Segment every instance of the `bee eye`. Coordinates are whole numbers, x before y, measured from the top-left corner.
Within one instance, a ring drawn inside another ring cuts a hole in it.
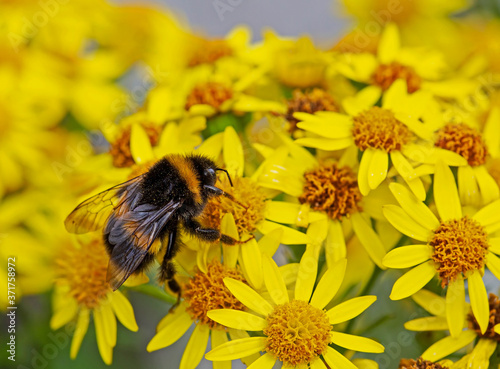
[[[215,184],[216,180],[216,172],[214,169],[210,168],[206,168],[204,171],[204,179],[207,183],[211,185]]]

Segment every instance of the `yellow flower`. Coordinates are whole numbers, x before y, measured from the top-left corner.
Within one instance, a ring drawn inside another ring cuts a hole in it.
[[[466,330],[460,330],[457,334],[445,337],[436,342],[426,349],[422,356],[424,359],[434,361],[439,360],[465,347],[470,344],[477,338],[478,340],[475,344],[471,353],[465,356],[455,364],[450,363],[449,368],[484,368],[488,367],[489,358],[495,350],[500,337],[498,330],[500,327],[500,317],[497,315],[500,308],[500,300],[494,294],[490,294],[488,311],[489,315],[488,327],[483,333],[468,303],[464,305],[465,310],[461,310],[459,306],[450,306],[450,302],[446,299],[426,290],[422,290],[411,296],[415,301],[433,316],[415,319],[405,323],[405,328],[414,331],[433,331],[448,330],[452,328],[448,325],[447,312],[451,309],[457,309],[454,319],[460,320],[466,326]],[[467,363],[470,365],[462,366]],[[452,300],[451,304],[455,304]]]
[[[120,291],[112,291],[106,279],[109,258],[104,245],[100,237],[74,243],[70,243],[62,246],[56,261],[56,285],[54,295],[54,313],[50,322],[51,328],[55,330],[76,319],[76,327],[71,344],[70,355],[72,359],[76,358],[83,339],[87,331],[91,314],[93,315],[99,351],[104,362],[110,366],[112,359],[112,353],[117,337],[116,318],[127,328],[132,331],[138,330],[131,304]]]
[[[407,90],[410,94],[420,90],[427,91],[437,96],[451,98],[466,97],[474,92],[477,84],[468,79],[456,77],[450,79],[450,72],[442,54],[435,50],[402,47],[398,27],[393,23],[389,23],[385,27],[379,42],[376,56],[370,53],[345,53],[338,56],[337,71],[352,80],[378,86],[385,92],[398,78],[404,80],[407,85]]]
[[[330,151],[356,147],[363,151],[358,172],[358,183],[360,191],[364,195],[375,189],[387,178],[389,171],[389,158],[395,170],[404,180],[419,199],[424,200],[426,196],[423,184],[410,161],[417,163],[433,163],[439,158],[443,158],[450,165],[465,165],[465,160],[457,154],[429,147],[428,143],[432,136],[432,131],[429,127],[436,116],[435,112],[428,109],[429,97],[422,93],[407,94],[405,81],[397,80],[384,94],[381,107],[373,106],[380,97],[380,89],[374,86],[370,86],[362,90],[355,96],[346,98],[343,102],[343,107],[347,114],[331,112],[318,112],[313,115],[304,113],[293,114],[300,121],[296,126],[308,132],[307,136],[296,140],[297,144],[322,150]],[[418,119],[423,118],[424,124]]]
[[[465,310],[465,293],[464,280],[468,279],[469,293],[473,313],[479,323],[481,332],[485,333],[488,323],[488,299],[482,277],[486,265],[496,277],[500,279],[500,260],[496,254],[500,252],[497,245],[498,241],[492,234],[500,228],[500,220],[496,215],[500,210],[500,200],[495,201],[484,207],[471,217],[463,215],[457,188],[451,170],[441,162],[437,163],[434,179],[434,198],[439,216],[439,220],[428,207],[422,203],[402,185],[394,183],[389,187],[401,206],[385,205],[383,211],[385,216],[393,226],[411,238],[426,243],[400,247],[389,252],[382,261],[387,268],[413,268],[396,281],[391,292],[390,299],[397,300],[410,296],[420,290],[437,274],[442,286],[447,286],[446,294],[447,306],[446,315],[451,334],[455,337],[461,332],[463,325],[462,315]]]
[[[209,360],[216,361],[232,360],[263,351],[267,352],[254,362],[249,368],[270,368],[278,361],[282,362],[284,367],[303,367],[324,368],[329,367],[357,368],[352,362],[329,345],[333,343],[350,350],[379,353],[384,351],[384,347],[371,339],[344,333],[334,330],[333,326],[356,317],[370,306],[376,300],[376,296],[363,296],[346,301],[328,310],[324,310],[337,292],[344,276],[346,263],[345,259],[340,260],[325,272],[314,289],[317,273],[317,260],[312,249],[304,253],[299,268],[294,291],[289,291],[277,265],[268,255],[263,258],[263,271],[266,276],[265,282],[267,293],[260,293],[241,282],[231,278],[224,278],[225,285],[251,312],[239,311],[228,308],[209,311],[207,315],[216,322],[231,328],[263,333],[256,336],[232,341],[214,348],[204,356]]]
[[[324,244],[326,261],[329,266],[338,260],[346,257],[346,242],[344,234],[349,234],[352,229],[370,257],[379,267],[383,268],[382,259],[387,249],[391,244],[384,244],[369,222],[372,218],[387,224],[380,210],[380,205],[394,202],[385,186],[367,196],[363,196],[359,190],[355,170],[357,162],[356,150],[349,150],[338,160],[318,160],[306,150],[283,136],[285,145],[277,149],[266,158],[256,176],[261,186],[280,191],[290,196],[290,201],[273,201],[268,205],[269,211],[268,218],[279,223],[292,224],[307,228],[309,243],[319,247]],[[389,234],[399,233],[389,226],[383,229]]]
[[[196,267],[189,278],[182,285],[182,301],[175,309],[164,317],[157,326],[157,332],[146,347],[149,352],[158,350],[171,345],[181,338],[194,322],[195,326],[178,367],[182,369],[193,369],[197,367],[205,352],[210,337],[211,339],[212,347],[216,347],[228,341],[228,332],[231,337],[249,336],[244,332],[240,332],[236,329],[227,329],[208,317],[207,312],[212,309],[228,307],[241,311],[244,307],[223,284],[223,279],[227,277],[234,278],[242,283],[246,283],[245,279],[238,269],[229,267],[225,260],[223,265],[219,261],[221,253],[205,266],[205,270]]]

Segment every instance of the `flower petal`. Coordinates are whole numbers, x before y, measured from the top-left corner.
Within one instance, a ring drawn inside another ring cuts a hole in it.
[[[470,330],[464,331],[457,337],[448,336],[438,341],[432,345],[421,355],[424,360],[428,360],[434,362],[443,358],[453,353],[466,346],[470,343],[475,339],[477,335],[474,331]]]
[[[472,311],[480,327],[482,333],[484,334],[488,326],[489,318],[489,306],[488,297],[484,283],[481,276],[480,271],[476,270],[468,276],[469,288],[469,296],[470,298]]]
[[[272,257],[275,253],[280,245],[283,234],[283,228],[276,228],[276,229],[266,234],[259,239],[258,243],[261,253],[266,254]]]
[[[330,332],[331,342],[341,347],[356,351],[375,353],[380,353],[384,352],[384,346],[377,342],[371,339],[354,335],[338,332],[334,331]]]
[[[263,283],[262,262],[262,255],[258,244],[255,239],[251,239],[251,240],[240,246],[241,258],[247,272],[248,282],[257,290],[261,289]]]
[[[272,369],[275,364],[277,359],[272,354],[268,353],[267,353],[263,355],[249,366],[248,365],[247,369]]]
[[[397,27],[394,23],[387,23],[380,39],[377,52],[378,58],[382,64],[387,64],[391,63],[395,59],[398,52],[400,48],[400,40],[399,31]]]
[[[466,313],[465,308],[465,293],[464,280],[460,277],[453,281],[448,284],[446,296],[446,316],[451,336],[458,337],[462,331],[464,323],[464,319],[463,318]]]
[[[412,193],[402,185],[397,183],[391,183],[389,186],[390,190],[405,212],[418,223],[429,231],[433,231],[439,227],[440,223],[439,221],[428,207],[416,198],[414,194]]]
[[[412,267],[425,261],[429,260],[432,254],[433,250],[432,246],[424,245],[412,245],[406,246],[398,247],[392,250],[384,257],[383,262],[386,267],[391,268],[405,268]]]
[[[315,148],[327,151],[330,151],[343,149],[353,144],[353,138],[351,137],[345,138],[333,139],[318,137],[306,137],[304,138],[300,138],[294,141],[296,144],[307,147]]]
[[[384,205],[383,208],[383,213],[387,220],[399,231],[413,239],[425,242],[429,242],[428,241],[431,235],[429,231],[422,226],[415,222],[404,210],[398,206],[392,205]]]
[[[439,331],[443,330],[444,331],[449,329],[448,323],[446,318],[442,316],[434,316],[432,317],[428,317],[420,318],[409,321],[404,324],[404,326],[407,330],[416,331]],[[463,315],[461,319],[463,322]]]
[[[63,326],[69,322],[78,314],[79,306],[74,298],[69,298],[55,311],[50,321],[50,326],[52,330],[56,330]]]
[[[295,229],[276,223],[265,220],[257,223],[257,228],[261,233],[266,234],[277,229],[282,229],[283,233],[281,243],[287,245],[306,244],[310,241],[307,235]]]
[[[223,146],[223,154],[224,162],[228,171],[231,175],[240,177],[243,175],[244,165],[244,157],[243,148],[239,137],[235,130],[232,126],[227,126],[224,131]]]
[[[326,353],[323,353],[323,357],[328,365],[332,368],[353,369],[357,369],[356,367],[351,361],[334,349],[328,345]]]
[[[477,183],[479,187],[484,204],[487,204],[499,198],[500,194],[499,186],[493,177],[489,173],[484,165],[482,165],[473,168],[475,174],[477,179]]]
[[[430,291],[426,290],[420,290],[412,296],[413,300],[428,312],[433,315],[445,317],[446,313],[446,302],[444,298]]]
[[[205,359],[214,361],[235,360],[256,353],[260,351],[264,351],[267,343],[267,337],[249,337],[251,338],[246,338],[230,341],[217,347],[213,349],[205,355]]]
[[[346,247],[345,240],[341,224],[338,220],[332,220],[328,222],[328,227],[327,236],[325,244],[325,255],[328,267],[330,267],[337,261],[341,259],[346,257],[347,250]]]
[[[263,316],[266,316],[273,311],[273,307],[257,292],[247,285],[240,281],[236,280],[227,277],[223,279],[226,286],[237,299],[250,309]]]
[[[381,150],[375,150],[369,167],[368,174],[368,184],[371,190],[375,189],[387,178],[387,174],[389,165],[389,155],[385,151]]]
[[[500,280],[500,258],[495,255],[492,253],[488,253],[486,256],[486,264],[488,268],[496,277],[496,278]]]
[[[112,353],[113,347],[108,342],[106,330],[103,320],[103,315],[100,309],[94,309],[94,322],[96,334],[97,343],[99,352],[104,362],[108,365],[110,365],[112,361]]]
[[[225,234],[239,241],[239,236],[233,214],[231,213],[225,213],[221,221],[221,233]],[[234,245],[229,245],[223,244],[223,255],[224,265],[230,268],[235,268],[239,252],[239,247]]]
[[[194,329],[188,342],[184,350],[180,364],[178,369],[187,369],[196,368],[202,359],[206,349],[209,338],[210,329],[207,325],[201,324],[197,324]]]
[[[288,303],[289,301],[286,285],[280,272],[278,267],[274,261],[271,257],[267,255],[263,255],[262,266],[263,264],[263,273],[266,277],[264,280],[267,289],[273,301],[278,305]]]
[[[299,266],[299,271],[297,277],[295,288],[295,299],[304,301],[309,302],[311,297],[314,286],[317,276],[318,260],[315,255],[313,248],[307,248],[302,257]]]
[[[331,325],[336,324],[344,322],[349,320],[357,316],[363,312],[376,301],[377,297],[375,296],[363,296],[359,297],[356,297],[339,304],[327,311],[327,315]]]
[[[84,308],[79,313],[75,331],[73,337],[70,350],[70,358],[75,359],[77,355],[83,339],[88,329],[89,322],[90,318],[90,313],[88,309]]]
[[[485,228],[493,230],[487,233],[491,233],[499,228],[500,228],[500,200],[497,200],[489,204],[484,207],[471,217],[479,222]]]
[[[434,198],[438,212],[442,221],[446,221],[452,219],[459,219],[462,217],[462,213],[460,199],[458,195],[458,192],[454,177],[449,167],[445,165],[441,160],[436,163],[436,170],[434,178]]]
[[[364,151],[362,155],[358,172],[358,185],[361,193],[365,196],[370,192],[369,179],[369,169],[371,165],[372,159],[375,154],[375,150],[369,148]]]
[[[412,269],[399,278],[395,283],[391,292],[390,298],[393,300],[399,300],[410,296],[425,286],[433,277],[436,273],[436,270],[433,261],[428,261]]]
[[[219,309],[215,310],[211,310],[207,312],[207,316],[211,319],[222,325],[227,327],[249,331],[260,331],[264,330],[267,325],[267,321],[262,318],[250,313],[242,311],[229,309]]]
[[[481,204],[481,195],[478,186],[475,174],[472,167],[468,166],[458,167],[457,177],[459,193],[462,204]]]
[[[152,147],[148,136],[144,129],[138,124],[136,123],[131,126],[130,147],[131,154],[136,164],[146,163],[154,158]]]
[[[117,290],[109,296],[113,310],[115,314],[118,319],[125,327],[134,332],[138,330],[138,327],[135,318],[132,306],[129,301],[121,292]]]
[[[333,265],[327,269],[328,270],[324,273],[316,287],[311,299],[310,304],[315,307],[321,310],[330,302],[338,291],[344,278],[346,268],[347,264],[347,259],[341,259]]]
[[[359,239],[361,243],[370,257],[381,269],[386,269],[382,262],[384,256],[386,251],[380,239],[376,233],[371,226],[365,220],[360,213],[355,213],[351,215],[351,220],[355,234]]]
[[[150,352],[166,347],[172,344],[178,340],[190,327],[193,322],[190,316],[187,312],[183,311],[178,313],[174,310],[174,318],[169,319],[168,323],[163,326],[161,330],[159,330],[151,340],[147,346],[147,351]]]

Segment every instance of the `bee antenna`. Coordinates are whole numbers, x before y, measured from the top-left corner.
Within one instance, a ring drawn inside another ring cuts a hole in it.
[[[217,171],[221,171],[225,172],[230,183],[231,187],[233,187],[233,184],[229,174],[227,170],[225,169],[219,168],[214,169]]]

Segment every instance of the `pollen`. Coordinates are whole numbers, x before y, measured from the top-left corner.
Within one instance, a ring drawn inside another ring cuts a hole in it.
[[[297,130],[297,126],[298,120],[292,116],[296,112],[303,112],[312,114],[318,111],[330,111],[337,112],[339,111],[339,107],[332,96],[323,89],[315,88],[312,91],[303,93],[300,89],[294,89],[292,98],[287,103],[288,110],[285,117],[289,123],[289,130],[291,133]]]
[[[448,124],[438,131],[435,146],[455,152],[465,158],[471,166],[478,166],[484,164],[486,161],[488,153],[487,148],[480,133],[476,130],[464,124],[460,123],[461,124]]]
[[[273,311],[267,318],[268,325],[263,331],[267,338],[266,351],[271,354],[284,363],[284,366],[289,367],[304,365],[313,361],[319,356],[325,353],[330,340],[330,332],[332,327],[324,311],[312,306],[306,302],[301,300],[292,300],[291,302],[281,305],[276,306]]]
[[[473,314],[471,313],[468,314],[467,318],[469,322],[469,328],[474,329],[479,337],[484,338],[495,340],[500,342],[500,335],[494,331],[494,326],[500,323],[500,299],[494,294],[490,293],[489,298],[489,309],[490,313],[489,316],[489,320],[487,328],[484,334],[482,333],[479,325]]]
[[[359,203],[362,198],[358,185],[355,173],[348,167],[339,168],[335,163],[329,165],[321,166],[304,174],[305,181],[302,195],[298,198],[302,204],[306,203],[310,205],[312,209],[325,212],[330,218],[340,220],[343,216],[348,217],[352,214],[361,210]]]
[[[244,306],[240,301],[235,298],[223,282],[224,277],[229,277],[244,282],[246,282],[242,275],[238,270],[225,267],[218,261],[214,259],[207,267],[207,273],[198,270],[194,276],[186,283],[182,290],[182,296],[186,301],[188,306],[186,310],[191,316],[194,321],[207,325],[212,329],[225,329],[220,325],[206,316],[208,311],[216,309],[223,309],[244,310]]]
[[[113,165],[118,168],[129,167],[135,164],[130,148],[131,126],[126,126],[120,133],[113,143],[112,141],[109,153],[111,154]],[[156,146],[159,141],[159,137],[161,132],[161,128],[151,123],[143,122],[140,124],[144,129],[152,146]]]
[[[402,79],[406,81],[407,85],[407,92],[410,94],[419,90],[421,83],[421,79],[412,67],[402,65],[396,62],[392,62],[391,64],[380,64],[376,69],[372,77],[375,85],[380,86],[384,91],[388,89],[397,79]]]
[[[403,146],[412,140],[414,136],[410,130],[404,124],[397,120],[391,111],[378,107],[372,107],[353,118],[354,123],[353,132],[354,142],[362,152],[368,148],[384,150],[388,153],[398,150],[401,150]]]
[[[223,196],[215,197],[209,200],[204,210],[200,220],[203,225],[215,229],[220,229],[223,216],[229,212],[233,215],[239,235],[241,236],[255,231],[259,222],[265,218],[266,197],[262,192],[257,184],[252,179],[241,177],[234,177],[232,187],[227,180],[221,181],[219,187],[227,193],[233,196],[235,201]]]
[[[188,110],[193,106],[199,104],[204,104],[209,105],[217,109],[226,101],[232,98],[233,94],[232,89],[224,84],[217,82],[212,81],[200,84],[195,86],[188,96],[185,105],[185,109]]]
[[[436,263],[442,287],[445,287],[450,282],[456,280],[461,272],[465,277],[467,272],[482,269],[484,265],[486,256],[488,252],[488,246],[487,235],[483,227],[476,221],[468,217],[464,217],[458,220],[453,219],[442,223],[434,232],[434,235],[429,243],[434,249],[432,259]]]
[[[210,40],[199,38],[195,44],[195,48],[192,53],[191,57],[188,63],[188,67],[193,67],[202,64],[211,64],[219,59],[224,57],[233,55],[233,50],[225,40],[221,39],[216,39]]]
[[[440,364],[425,360],[421,358],[416,359],[418,360],[408,359],[401,359],[399,364],[398,369],[447,369],[448,367],[440,365]]]
[[[99,305],[102,300],[111,290],[106,279],[109,258],[101,240],[92,240],[91,242],[84,244],[79,247],[72,244],[62,249],[56,261],[56,283],[69,287],[69,294],[81,305],[90,309],[94,308]]]

